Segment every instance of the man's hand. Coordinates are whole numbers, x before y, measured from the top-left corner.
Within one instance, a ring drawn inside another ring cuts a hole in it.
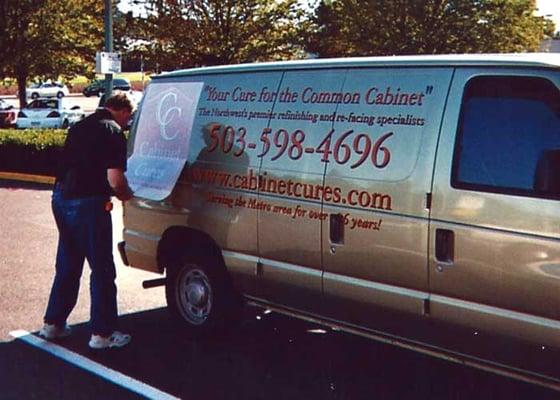
[[[108,168],[107,171],[107,177],[109,184],[113,190],[117,198],[123,202],[128,200],[132,198],[133,194],[130,188],[126,177],[122,169],[114,168]]]

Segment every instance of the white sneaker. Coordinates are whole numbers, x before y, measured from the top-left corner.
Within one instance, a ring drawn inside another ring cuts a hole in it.
[[[71,334],[71,329],[67,324],[63,327],[55,326],[57,325],[45,323],[39,332],[39,335],[44,337],[47,339],[54,339],[66,337]]]
[[[89,343],[89,347],[93,349],[120,348],[128,344],[131,340],[131,335],[125,334],[118,331],[114,331],[109,337],[105,337],[98,335],[92,334]]]

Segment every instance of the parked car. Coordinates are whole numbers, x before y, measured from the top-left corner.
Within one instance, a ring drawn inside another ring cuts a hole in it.
[[[30,103],[24,108],[19,111],[16,124],[16,128],[20,129],[25,128],[67,128],[85,117],[85,113],[79,105],[70,106],[65,99],[36,99]]]
[[[4,100],[0,98],[0,127],[10,127],[14,126],[17,116],[17,111],[14,106],[9,104]]]
[[[9,104],[4,99],[0,99],[0,110],[7,110],[13,108],[13,106]]]
[[[26,98],[36,99],[40,97],[54,97],[61,98],[69,95],[69,91],[66,85],[57,82],[53,83],[36,83],[32,85],[26,89]]]
[[[96,80],[92,82],[84,88],[83,93],[86,97],[95,96],[100,96],[104,93],[106,83],[105,79],[99,79],[101,80]],[[113,78],[113,90],[131,91],[131,85],[129,80],[124,78]]]

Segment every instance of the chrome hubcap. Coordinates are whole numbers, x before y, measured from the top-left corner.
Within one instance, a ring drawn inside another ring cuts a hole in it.
[[[200,325],[204,323],[211,313],[213,296],[212,289],[208,276],[201,269],[191,269],[180,276],[177,288],[177,294],[181,313],[188,322],[196,325]]]
[[[196,280],[198,281],[193,281],[188,283],[186,289],[186,293],[189,303],[195,306],[199,307],[203,305],[207,302],[208,295],[208,291],[206,287],[202,281]]]

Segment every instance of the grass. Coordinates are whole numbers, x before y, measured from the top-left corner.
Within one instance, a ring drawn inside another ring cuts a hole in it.
[[[36,150],[42,150],[49,147],[61,147],[64,143],[66,136],[66,130],[60,129],[27,129],[23,130],[7,129],[0,129],[0,147],[9,145],[26,146],[30,147]]]
[[[124,72],[126,73],[115,74],[112,78],[125,78],[132,82],[142,82],[142,72]],[[73,85],[79,84],[84,85],[90,82],[90,80],[84,76],[78,76],[69,82]],[[150,79],[150,72],[144,72],[144,82],[147,83]],[[95,76],[99,79],[104,78],[104,75],[99,74]]]

